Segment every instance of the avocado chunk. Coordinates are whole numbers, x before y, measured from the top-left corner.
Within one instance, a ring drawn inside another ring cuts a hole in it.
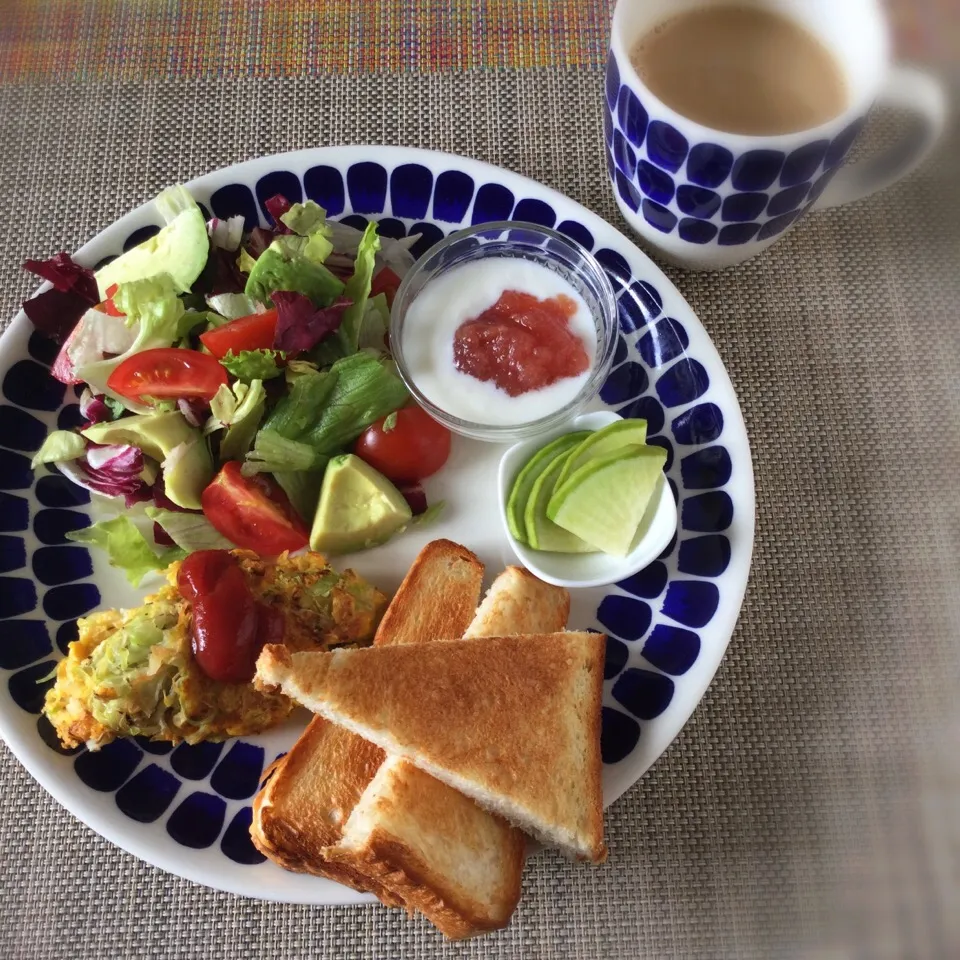
[[[167,497],[176,504],[186,509],[196,510],[202,508],[201,497],[203,492],[213,479],[214,469],[212,458],[206,441],[197,434],[197,439],[174,448],[163,462],[164,491]]]
[[[178,411],[142,414],[123,417],[117,421],[95,424],[81,431],[82,435],[92,442],[99,444],[124,444],[138,447],[146,455],[158,461],[164,461],[172,450],[179,445],[195,441],[199,436],[199,432],[189,424]]]
[[[404,528],[412,518],[410,507],[397,488],[385,477],[362,460],[350,453],[332,458],[326,469],[310,539],[310,549],[327,554],[348,553],[379,545]]]
[[[295,253],[295,247],[289,243],[285,245],[276,240],[260,255],[252,267],[245,286],[245,295],[265,304],[271,304],[270,297],[274,291],[281,290],[298,292],[306,296],[318,307],[329,306],[344,290],[344,284],[325,267]],[[288,240],[301,241],[305,238],[281,238]]]
[[[154,235],[101,268],[95,275],[101,299],[106,299],[108,289],[113,285],[144,279],[165,273],[169,274],[181,292],[188,292],[206,265],[209,252],[209,240],[202,211],[186,190],[179,186],[166,191],[157,198],[157,206],[168,220],[167,224]]]

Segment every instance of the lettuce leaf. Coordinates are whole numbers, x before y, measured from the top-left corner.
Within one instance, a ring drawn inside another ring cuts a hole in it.
[[[56,430],[49,434],[31,461],[31,468],[35,469],[42,464],[49,463],[58,463],[73,460],[83,456],[86,450],[86,440],[79,434],[72,431]]]
[[[179,548],[188,553],[199,550],[216,549],[234,549],[235,545],[216,530],[202,513],[182,511],[174,511],[156,507],[147,507],[145,511],[147,516],[161,527]]]
[[[354,353],[359,349],[360,333],[367,302],[370,293],[376,255],[380,248],[380,242],[375,223],[371,222],[367,226],[358,247],[354,271],[344,288],[344,296],[352,302],[350,307],[345,311],[338,332],[338,337],[347,356]]]
[[[308,525],[312,523],[318,505],[324,472],[323,469],[310,470],[290,471],[277,470],[273,472],[274,478],[287,495],[294,508]]]
[[[227,320],[237,319],[260,312],[264,312],[266,308],[243,293],[223,293],[206,297],[206,301],[211,311]]]
[[[367,300],[359,332],[359,349],[371,348],[378,350],[384,350],[390,317],[390,311],[385,294],[381,293]]]
[[[306,237],[317,232],[330,233],[326,220],[326,210],[314,201],[309,199],[305,202],[293,204],[287,211],[280,216],[280,221],[294,233],[300,236]]]
[[[144,576],[152,572],[164,569],[174,560],[182,558],[184,552],[177,548],[169,549],[160,554],[156,552],[133,522],[126,516],[122,515],[109,520],[102,520],[86,528],[65,533],[68,539],[100,548],[106,551],[111,565],[121,569],[134,587],[139,586]]]
[[[211,401],[211,416],[204,428],[204,435],[227,427],[227,431],[220,443],[219,456],[221,461],[242,460],[252,444],[264,412],[266,403],[266,392],[260,379],[253,379],[249,385],[241,382],[234,384],[233,389],[222,385]]]
[[[253,448],[247,455],[242,468],[243,475],[248,476],[263,472],[275,473],[294,471],[318,471],[324,468],[329,458],[319,453],[309,444],[286,438],[273,430],[262,428],[256,435]]]
[[[298,440],[314,424],[319,411],[327,404],[336,385],[338,373],[332,369],[326,372],[305,373],[289,385],[288,393],[276,406],[264,424],[264,428],[290,440]]]
[[[278,365],[281,360],[285,359],[285,352],[277,350],[260,349],[241,351],[235,355],[231,349],[220,361],[230,374],[245,383],[250,383],[255,380],[266,380],[283,375],[283,369]]]
[[[142,406],[117,395],[107,389],[107,380],[116,367],[131,356],[144,350],[170,346],[178,339],[179,325],[185,311],[172,278],[165,273],[145,279],[121,284],[113,298],[115,305],[126,317],[126,324],[136,330],[134,342],[125,352],[117,356],[79,366],[76,371],[77,376],[88,384],[94,393],[104,394],[122,402],[128,409],[141,410]]]

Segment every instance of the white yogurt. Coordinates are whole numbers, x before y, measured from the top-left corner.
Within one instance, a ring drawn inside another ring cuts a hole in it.
[[[596,352],[596,328],[590,311],[579,292],[563,276],[541,264],[521,258],[503,257],[472,261],[456,267],[428,282],[410,305],[404,318],[402,348],[408,372],[424,396],[439,408],[462,420],[491,425],[515,425],[543,418],[573,400],[589,378]],[[507,290],[519,291],[544,299],[566,294],[576,303],[576,311],[569,320],[569,329],[583,340],[591,365],[579,376],[564,378],[549,386],[513,397],[490,381],[482,381],[455,368],[454,339],[459,326],[491,308]]]

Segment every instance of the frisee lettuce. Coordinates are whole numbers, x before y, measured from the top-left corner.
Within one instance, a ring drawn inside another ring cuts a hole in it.
[[[231,349],[220,361],[230,374],[245,383],[250,383],[254,380],[268,380],[282,375],[283,371],[279,364],[286,356],[285,352],[265,349],[239,351],[236,355]]]

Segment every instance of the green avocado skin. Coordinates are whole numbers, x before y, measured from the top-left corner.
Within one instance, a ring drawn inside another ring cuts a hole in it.
[[[248,277],[244,291],[247,296],[264,304],[270,304],[272,292],[279,290],[298,292],[306,296],[319,308],[328,306],[343,292],[344,284],[326,268],[301,256],[287,260],[280,251],[271,245],[257,259]]]

